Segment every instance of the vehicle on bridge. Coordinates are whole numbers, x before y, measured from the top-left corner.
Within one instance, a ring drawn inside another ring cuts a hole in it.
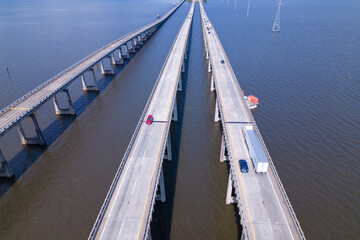
[[[152,124],[153,120],[153,116],[152,115],[148,115],[146,122],[147,126],[148,125]]]
[[[243,128],[243,133],[250,157],[252,161],[254,169],[256,173],[266,173],[268,168],[269,162],[259,138],[256,132],[253,128],[252,126],[247,126]]]
[[[239,160],[240,168],[242,173],[248,173],[249,169],[248,171],[248,166],[246,160]]]

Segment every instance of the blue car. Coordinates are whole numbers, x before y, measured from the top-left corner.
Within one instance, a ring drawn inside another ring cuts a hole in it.
[[[246,160],[239,160],[240,168],[241,172],[244,173],[248,173],[249,169],[248,171],[248,166]]]

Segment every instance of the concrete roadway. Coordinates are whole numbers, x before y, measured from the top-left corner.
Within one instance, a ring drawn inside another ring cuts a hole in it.
[[[291,218],[283,199],[270,167],[267,174],[260,175],[255,173],[252,165],[242,132],[242,127],[252,125],[251,119],[245,105],[240,87],[218,37],[204,10],[202,3],[200,3],[200,8],[206,40],[210,55],[210,59],[216,88],[217,100],[222,110],[222,118],[224,129],[227,135],[227,147],[230,153],[230,159],[232,167],[235,176],[234,183],[242,217],[247,231],[247,235],[248,239],[271,239],[278,240],[299,239],[295,226]],[[238,160],[245,159],[249,166],[249,173],[241,173]],[[223,65],[220,60],[226,60]]]
[[[189,35],[194,7],[194,2],[185,20],[170,51],[167,59],[156,83],[140,121],[140,130],[134,135],[135,139],[134,143],[129,145],[131,149],[129,156],[123,159],[126,163],[121,173],[119,180],[113,182],[115,189],[111,195],[110,202],[104,209],[105,213],[95,237],[95,239],[146,239],[150,232],[148,228],[151,220],[152,210],[157,189],[157,185],[162,164],[163,155],[170,126],[174,103],[176,100],[177,87]],[[149,114],[153,115],[155,121],[150,125],[146,125],[146,119]]]
[[[15,104],[9,106],[0,112],[0,136],[1,136],[18,122],[22,120],[22,118],[35,110],[50,98],[55,95],[58,91],[79,76],[85,71],[91,68],[103,58],[143,32],[151,28],[157,24],[167,19],[184,1],[182,1],[161,18],[133,32],[128,34],[113,42],[87,57],[82,60],[60,74],[52,80],[48,80],[44,86],[40,87],[35,91],[25,98],[20,100]]]

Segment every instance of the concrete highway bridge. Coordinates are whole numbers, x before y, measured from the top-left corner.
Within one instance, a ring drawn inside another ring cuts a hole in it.
[[[117,65],[124,65],[124,60],[130,60],[130,54],[135,54],[163,23],[180,7],[184,0],[182,0],[167,13],[162,17],[151,23],[120,38],[86,57],[45,82],[0,111],[0,138],[13,127],[17,125],[22,145],[46,145],[42,132],[38,124],[35,113],[37,109],[41,107],[47,100],[53,99],[55,111],[56,115],[76,115],[70,95],[67,87],[76,79],[81,78],[84,91],[99,91],[95,72],[99,64],[102,75],[109,75],[113,76]],[[0,149],[0,177],[5,178],[11,178],[14,176]],[[32,119],[36,133],[36,137],[27,137],[21,123],[21,121],[28,117]],[[61,108],[58,103],[57,94],[65,94],[68,104],[68,108]],[[92,79],[85,80],[85,72],[91,72]],[[105,61],[110,64],[110,68],[106,69]]]
[[[199,6],[208,71],[211,75],[210,90],[216,94],[216,101],[214,121],[222,123],[222,140],[220,161],[229,163],[230,167],[226,200],[226,204],[237,203],[242,227],[241,239],[281,239],[306,239],[303,232],[251,112],[245,102],[243,93],[218,36],[200,0]],[[177,112],[176,93],[182,90],[182,73],[186,70],[185,66],[195,5],[194,1],[175,39],[147,102],[103,204],[88,239],[151,239],[151,231],[150,227],[155,201],[166,201],[162,164],[164,159],[171,160],[172,156],[169,131],[172,121],[177,121]],[[182,1],[162,18],[117,40],[77,63],[24,96],[0,112],[0,136],[17,124],[22,144],[46,144],[33,112],[49,99],[53,98],[56,114],[75,114],[67,88],[75,78],[82,77],[84,90],[98,90],[95,76],[93,86],[88,86],[84,78],[84,71],[94,71],[95,64],[100,64],[102,74],[114,74],[113,69],[105,69],[103,61],[108,58],[114,66],[123,63],[123,58],[129,57],[129,52],[133,52],[151,36],[161,25],[184,1]],[[260,174],[255,172],[243,131],[249,127],[253,128],[269,163],[269,167],[266,173]],[[37,134],[37,138],[27,138],[19,122],[26,117],[32,118]],[[68,97],[69,108],[60,110],[55,95],[64,91]],[[0,155],[4,176],[11,176],[11,172],[0,150]],[[245,160],[249,165],[249,172],[241,172],[240,159]],[[149,122],[149,114],[153,117]]]
[[[216,92],[215,121],[221,121],[223,131],[220,161],[229,161],[230,167],[226,203],[237,203],[241,220],[241,224],[243,228],[242,239],[272,239],[276,240],[285,239],[305,239],[304,235],[282,184],[254,119],[249,109],[244,101],[244,96],[230,63],[223,48],[214,28],[205,12],[202,2],[200,2],[200,9],[205,50],[208,61],[208,71],[212,73],[211,80],[211,90]],[[246,144],[243,132],[243,128],[250,126],[255,129],[263,148],[270,163],[270,167],[266,174],[259,174],[255,172],[253,168],[249,167],[249,172],[245,173],[241,172],[239,161],[240,159],[245,160],[251,165],[252,160],[250,159],[249,150]],[[232,197],[232,188],[235,188],[236,196]]]

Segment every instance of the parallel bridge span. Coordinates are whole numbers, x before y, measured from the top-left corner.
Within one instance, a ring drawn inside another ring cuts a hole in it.
[[[172,120],[177,120],[177,112],[176,97],[177,91],[181,91],[182,87],[181,72],[185,71],[185,60],[188,47],[189,35],[192,23],[194,8],[194,3],[192,3],[190,10],[172,46],[143,112],[108,193],[89,237],[89,239],[151,239],[150,226],[155,199],[165,201],[164,184],[163,180],[162,167],[163,158],[171,159],[171,150],[169,130],[170,126]],[[154,119],[151,125],[146,124],[147,115],[153,115]],[[157,188],[160,184],[160,196],[157,197]]]
[[[244,97],[234,72],[213,26],[205,12],[202,2],[200,0],[200,8],[206,57],[208,60],[208,71],[212,73],[211,80],[211,89],[216,91],[215,121],[221,121],[223,129],[222,146],[220,160],[228,160],[230,165],[228,191],[226,200],[227,204],[234,203],[238,205],[241,222],[243,229],[241,239],[271,239],[278,240],[282,239],[286,240],[291,239],[306,239],[299,223],[267,149],[254,119],[252,115],[244,101]],[[267,174],[256,174],[251,166],[251,161],[242,131],[244,126],[251,126],[255,129],[270,163],[270,167]],[[239,159],[243,159],[247,161],[249,165],[249,173],[244,173],[240,172]],[[235,189],[236,197],[231,195],[233,186]],[[224,155],[227,151],[228,156]]]
[[[37,109],[50,99],[53,98],[55,110],[55,113],[59,115],[74,115],[76,114],[67,88],[74,80],[81,76],[84,91],[99,91],[97,84],[94,67],[99,64],[103,75],[114,75],[114,69],[116,65],[124,65],[124,59],[130,59],[129,53],[134,53],[136,49],[145,43],[153,34],[181,5],[186,0],[182,0],[161,18],[122,37],[109,44],[81,60],[63,71],[26,94],[5,108],[0,111],[0,138],[14,126],[18,126],[20,138],[23,145],[46,145],[44,138],[34,113]],[[27,117],[31,117],[36,131],[36,137],[32,138],[26,137],[20,122]],[[11,178],[13,174],[0,150],[0,177]],[[59,107],[56,95],[61,92],[64,92],[68,100],[68,108],[64,109]],[[93,86],[86,83],[84,73],[87,71],[92,72],[93,79]],[[106,69],[102,61],[107,58],[111,60],[110,69]]]

